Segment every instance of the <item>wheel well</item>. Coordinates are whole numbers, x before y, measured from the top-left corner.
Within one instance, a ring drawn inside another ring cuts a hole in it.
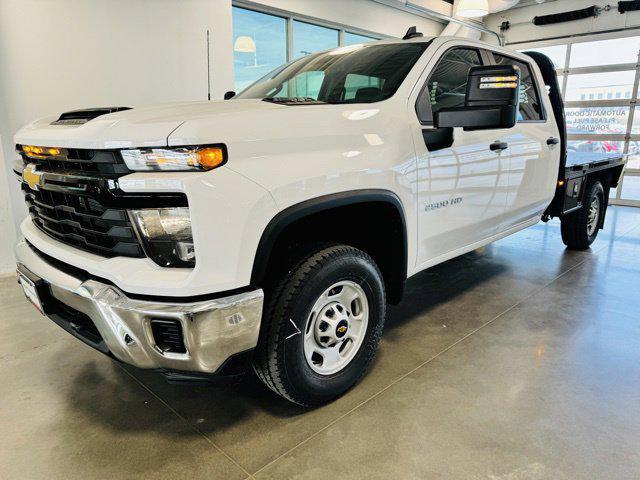
[[[303,203],[285,210],[277,215],[265,230],[257,250],[250,284],[263,287],[267,291],[280,276],[285,273],[292,263],[298,261],[308,253],[310,246],[334,243],[344,243],[365,251],[372,257],[381,270],[389,303],[398,303],[401,299],[406,277],[407,262],[406,227],[402,207],[396,196],[390,192],[382,194],[368,193],[351,197],[343,195]]]

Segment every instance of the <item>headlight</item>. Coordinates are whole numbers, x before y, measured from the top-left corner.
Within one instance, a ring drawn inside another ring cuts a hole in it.
[[[196,259],[190,220],[189,209],[185,207],[173,208],[146,209],[132,210],[130,212],[139,235],[144,243],[145,250],[151,259],[161,266],[166,267],[194,267]]]
[[[135,171],[197,171],[210,170],[223,165],[226,161],[226,149],[222,146],[196,146],[192,147],[180,147],[137,149],[125,149],[120,152],[125,163],[130,170]]]

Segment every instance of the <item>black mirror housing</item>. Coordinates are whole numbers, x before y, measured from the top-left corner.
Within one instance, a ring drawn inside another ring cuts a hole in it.
[[[476,106],[474,107],[466,107],[443,109],[435,113],[434,124],[436,128],[451,127],[462,127],[466,130],[478,130],[487,129],[510,128],[515,125],[518,112],[518,106]]]
[[[510,128],[516,125],[519,107],[520,70],[516,67],[511,65],[486,66],[472,67],[469,72],[464,107],[446,108],[438,110],[434,116],[434,124],[435,128],[454,127],[462,127],[466,130],[472,130]]]
[[[224,100],[228,100],[232,98],[236,95],[236,92],[234,91],[227,91],[224,95]]]

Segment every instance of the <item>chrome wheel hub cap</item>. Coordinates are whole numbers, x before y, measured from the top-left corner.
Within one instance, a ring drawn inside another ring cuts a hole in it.
[[[600,200],[598,196],[595,196],[592,201],[589,207],[587,229],[588,236],[592,236],[595,232],[597,228],[599,216],[600,204]]]
[[[358,352],[363,342],[367,327],[369,312],[368,302],[364,291],[357,283],[350,281],[342,281],[334,284],[327,289],[318,297],[311,310],[304,330],[304,352],[308,365],[317,373],[323,375],[330,375],[338,372],[348,365]]]

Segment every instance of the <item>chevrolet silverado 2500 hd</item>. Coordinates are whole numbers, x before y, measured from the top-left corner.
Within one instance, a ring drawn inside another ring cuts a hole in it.
[[[20,158],[15,167],[31,215],[21,223],[21,238],[16,247],[18,277],[26,295],[38,309],[76,338],[119,361],[146,369],[155,369],[173,381],[197,380],[230,373],[247,360],[267,387],[291,401],[306,406],[327,403],[357,383],[372,360],[382,333],[386,304],[400,301],[405,280],[418,272],[555,216],[561,219],[562,237],[569,248],[587,249],[603,225],[610,188],[616,186],[624,166],[622,157],[567,158],[563,107],[552,63],[540,53],[525,54],[463,38],[425,38],[413,33],[400,40],[379,41],[311,54],[277,69],[229,100],[138,108],[118,107],[73,111],[35,121],[19,131],[14,138]]]

